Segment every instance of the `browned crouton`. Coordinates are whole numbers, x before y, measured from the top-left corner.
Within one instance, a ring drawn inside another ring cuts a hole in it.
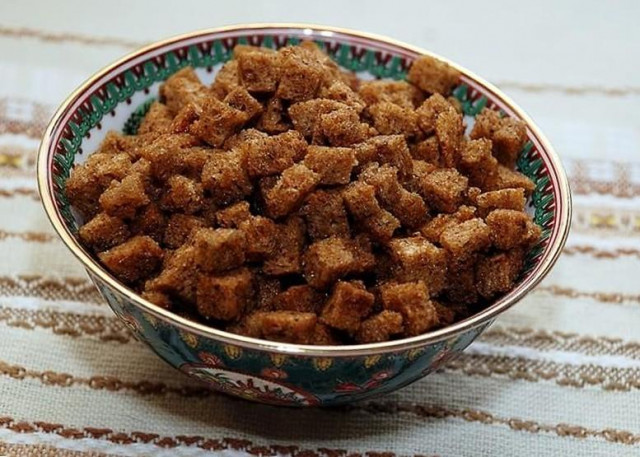
[[[307,285],[292,286],[274,296],[272,302],[272,308],[275,310],[304,312],[318,312],[322,306],[324,301],[324,295]]]
[[[343,196],[345,204],[349,212],[362,226],[371,236],[380,241],[385,241],[390,239],[395,231],[400,227],[400,222],[390,213],[380,207],[375,195],[375,187],[360,181],[352,182],[344,191]]]
[[[251,92],[268,93],[276,91],[281,72],[280,63],[280,56],[274,52],[265,51],[264,48],[256,50],[255,48],[248,52],[234,53],[238,63],[238,70],[241,82],[246,89]]]
[[[412,108],[405,108],[390,102],[380,102],[374,105],[369,106],[367,110],[373,121],[373,125],[378,132],[383,135],[403,135],[408,138],[412,138],[418,133],[417,120],[417,116],[415,112]]]
[[[375,299],[374,295],[366,290],[362,283],[355,281],[350,282],[338,281],[321,313],[321,318],[322,322],[334,328],[346,331],[354,335],[360,326],[362,320],[371,312]]]
[[[224,229],[198,228],[193,235],[193,244],[195,248],[195,262],[203,271],[210,272],[219,272],[236,268],[240,266],[245,262],[247,246],[246,236],[243,231],[234,229]]]
[[[436,120],[435,133],[439,143],[440,159],[441,165],[445,167],[453,167],[458,164],[464,129],[462,115],[458,113],[455,110],[451,109],[439,114]]]
[[[491,244],[491,231],[487,225],[479,218],[475,218],[461,223],[448,226],[442,233],[440,237],[440,242],[450,255],[454,259],[462,261],[471,257],[476,253],[484,250]]]
[[[170,177],[167,183],[168,187],[160,200],[160,207],[166,211],[174,211],[183,212],[187,214],[193,214],[201,210],[204,204],[204,191],[200,183],[180,175]]]
[[[263,107],[261,103],[249,94],[249,92],[244,88],[240,87],[233,90],[224,98],[224,102],[233,108],[246,114],[248,119],[249,120],[253,119],[263,112]]]
[[[310,140],[313,135],[321,116],[338,110],[347,108],[349,106],[339,101],[325,99],[314,99],[293,104],[288,108],[288,113],[292,121],[294,128],[306,138]]]
[[[527,139],[526,127],[524,122],[513,118],[505,117],[501,117],[499,113],[486,107],[481,113],[476,116],[475,123],[470,136],[472,139],[483,138],[491,139],[493,153],[497,160],[503,165],[510,168],[514,167],[519,154],[523,147]]]
[[[307,144],[304,139],[298,132],[293,131],[289,131],[278,135],[267,137],[258,137],[250,139],[243,143],[238,147],[244,152],[247,174],[252,177],[258,177],[274,175],[282,172],[304,157],[307,152]]]
[[[424,134],[429,135],[433,134],[435,132],[437,119],[440,114],[449,110],[453,109],[448,100],[438,93],[435,93],[426,100],[422,104],[416,111],[418,125]]]
[[[203,167],[202,174],[202,184],[205,189],[210,191],[214,203],[223,205],[236,202],[252,192],[253,188],[252,184],[243,166],[242,153],[238,151],[230,151],[228,152],[217,152],[212,155]]]
[[[281,75],[276,94],[280,98],[293,101],[302,101],[314,98],[319,88],[322,77],[322,67],[313,51],[302,47],[285,47],[278,51],[280,61]]]
[[[411,66],[407,78],[409,82],[417,86],[422,90],[429,93],[439,93],[447,96],[458,83],[460,75],[458,71],[446,63],[430,56],[424,55],[416,59]]]
[[[302,164],[296,164],[286,169],[282,174],[273,187],[266,189],[263,195],[265,206],[265,212],[269,217],[276,218],[288,215],[293,211],[300,207],[305,198],[312,192],[321,179],[320,175],[314,172]]]
[[[208,97],[202,105],[201,112],[199,119],[192,124],[190,128],[190,132],[207,143],[214,147],[220,147],[228,137],[232,135],[248,121],[250,117],[247,113],[238,109],[234,108],[227,103],[223,102],[212,97]]]
[[[147,205],[150,201],[145,191],[145,186],[143,180],[139,174],[132,174],[123,178],[121,182],[113,181],[112,183],[99,198],[99,202],[103,210],[109,215],[125,219],[129,219],[134,217],[138,209]]]
[[[304,255],[304,275],[308,284],[317,289],[323,289],[329,286],[338,279],[352,273],[361,273],[371,269],[374,265],[375,260],[370,250],[371,248],[355,241],[336,237],[330,237],[311,244]]]
[[[137,135],[152,134],[157,134],[168,133],[172,122],[173,117],[167,105],[157,102],[153,102],[148,111],[142,120],[138,128]]]
[[[356,340],[360,343],[376,343],[390,340],[394,335],[398,335],[404,331],[402,314],[394,311],[384,310],[379,313],[370,317],[362,322],[356,335]]]
[[[152,238],[145,236],[137,236],[130,239],[124,243],[116,246],[107,251],[98,254],[100,260],[107,268],[112,273],[120,280],[129,284],[147,278],[155,272],[161,265],[164,253],[158,244]]]
[[[350,230],[347,215],[342,196],[337,192],[329,192],[322,190],[317,190],[307,198],[301,212],[306,219],[308,233],[310,238],[315,241],[333,236],[344,237],[349,237]]]
[[[414,86],[404,81],[375,80],[364,82],[360,85],[358,93],[368,107],[381,102],[388,102],[411,110],[420,105],[425,96]]]
[[[375,163],[369,165],[361,174],[361,178],[368,184],[374,186],[377,196],[380,200],[385,208],[395,216],[400,221],[402,225],[412,228],[416,228],[425,222],[428,215],[428,210],[426,205],[420,196],[403,188],[398,179],[397,173],[397,169],[387,164],[379,167]]]
[[[497,173],[498,165],[497,161],[493,156],[491,152],[492,145],[490,140],[484,139],[479,139],[466,142],[462,149],[459,162],[459,168],[461,172],[469,178],[470,185],[481,188],[485,188],[489,182],[495,181]]]
[[[352,169],[357,163],[353,148],[334,147],[310,146],[304,160],[304,165],[320,175],[320,184],[325,185],[330,185],[345,184],[349,183]]]
[[[388,245],[388,250],[393,264],[394,276],[400,281],[407,282],[420,280],[424,282],[432,294],[436,295],[442,290],[445,284],[447,269],[447,261],[446,252],[442,249],[438,248],[419,235],[407,238],[400,238],[391,240]]]
[[[413,169],[413,161],[405,138],[401,135],[380,135],[372,138],[362,143],[355,146],[356,159],[361,168],[371,162],[378,162],[380,165],[387,164],[391,165],[398,169],[398,173],[401,180],[407,179],[411,176]]]
[[[368,124],[361,122],[358,114],[353,108],[345,108],[321,115],[313,133],[313,143],[320,144],[326,141],[329,145],[336,146],[349,146],[363,141],[370,136],[370,128]]]
[[[226,321],[239,319],[244,314],[245,310],[249,305],[253,296],[253,281],[251,273],[246,267],[217,276],[204,274],[199,277],[197,285],[196,299],[196,303],[198,311],[203,317]]]
[[[277,247],[278,229],[277,225],[270,219],[260,216],[254,216],[241,222],[238,227],[245,234],[246,240],[246,257],[248,261],[253,262],[260,261],[273,256]]]
[[[275,311],[269,312],[259,311],[247,316],[238,328],[239,332],[252,337],[261,338],[288,343],[301,344],[311,344],[317,323],[317,317],[315,313],[307,313],[292,311]]]
[[[386,310],[393,311],[400,313],[403,317],[404,333],[407,336],[413,336],[418,335],[438,325],[438,317],[436,309],[431,300],[430,302],[428,289],[423,281],[419,281],[400,284],[391,283],[380,286],[381,299],[383,306]]]
[[[192,67],[185,67],[174,74],[163,83],[160,88],[160,95],[170,112],[176,114],[184,106],[190,102],[197,106],[201,106],[209,96],[207,88],[203,85]]]
[[[263,267],[263,272],[268,275],[275,276],[281,276],[298,273],[302,272],[302,252],[305,239],[305,226],[301,219],[297,217],[289,217],[284,224],[278,224],[278,233],[276,241],[276,248],[273,255],[264,262]]]
[[[329,86],[321,88],[319,95],[322,98],[336,101],[344,104],[354,109],[356,112],[361,113],[366,105],[361,96],[352,89],[349,85],[342,81],[335,81]]]
[[[174,249],[178,248],[184,244],[190,236],[192,231],[197,228],[203,227],[206,224],[202,218],[195,216],[176,213],[169,217],[163,239],[164,244],[169,248]]]
[[[96,252],[100,252],[125,242],[130,237],[130,231],[126,224],[119,218],[110,216],[105,213],[100,213],[80,228],[78,234],[81,241],[90,247]]]
[[[256,128],[264,132],[271,134],[276,134],[284,132],[291,128],[291,124],[287,118],[282,101],[280,98],[273,97],[267,101],[264,110],[257,123]]]
[[[476,274],[477,288],[480,294],[486,298],[491,298],[499,294],[504,293],[512,289],[517,278],[522,268],[524,257],[524,252],[520,249],[513,249],[509,251],[500,253],[480,259],[476,268]]]
[[[463,176],[454,168],[438,169],[423,177],[418,184],[419,186],[416,190],[427,202],[431,206],[442,212],[451,213],[455,212],[462,202],[468,187],[468,182],[467,178]]]
[[[211,86],[211,93],[216,97],[221,100],[229,93],[236,88],[240,86],[240,80],[238,64],[237,60],[231,60],[223,65],[216,75],[214,82]]]

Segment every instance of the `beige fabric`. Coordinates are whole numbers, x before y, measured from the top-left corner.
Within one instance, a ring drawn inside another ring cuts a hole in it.
[[[584,456],[630,456],[640,454],[640,225],[640,120],[637,58],[631,58],[640,35],[635,23],[640,10],[632,0],[612,8],[601,2],[557,4],[548,0],[514,6],[512,2],[398,2],[372,9],[369,2],[324,1],[315,3],[286,1],[236,2],[188,2],[194,12],[177,11],[175,1],[164,9],[155,2],[118,1],[95,3],[74,0],[52,5],[43,1],[4,2],[0,6],[0,280],[0,455],[37,456],[296,454],[314,456],[389,452],[396,455],[485,456],[577,455]],[[450,57],[501,85],[535,118],[562,156],[575,191],[573,231],[559,265],[537,290],[503,316],[459,360],[414,385],[380,399],[344,409],[291,411],[251,404],[210,393],[159,361],[133,339],[98,297],[81,268],[54,235],[38,202],[33,167],[39,136],[54,108],[74,87],[100,67],[142,43],[187,30],[237,22],[277,20],[324,22],[385,34],[423,46]]]

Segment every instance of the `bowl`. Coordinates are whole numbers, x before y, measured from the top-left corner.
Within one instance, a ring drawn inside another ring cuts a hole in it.
[[[420,48],[379,36],[327,26],[290,24],[252,24],[197,31],[155,43],[134,52],[98,72],[78,88],[59,108],[49,124],[40,147],[38,161],[38,185],[45,210],[58,235],[86,269],[91,279],[114,312],[139,340],[145,343],[161,358],[179,370],[208,384],[221,392],[264,403],[293,406],[334,405],[363,399],[393,391],[428,374],[461,352],[503,312],[519,301],[541,281],[555,263],[563,247],[570,225],[571,203],[569,186],[559,159],[547,140],[529,117],[497,88],[458,65]],[[142,298],[110,275],[77,240],[79,219],[65,196],[65,182],[74,164],[81,163],[95,150],[107,132],[113,129],[133,132],[158,92],[161,82],[185,65],[193,65],[205,83],[212,81],[217,69],[230,58],[233,47],[239,42],[276,48],[303,40],[314,40],[330,54],[341,67],[355,71],[363,78],[403,79],[412,61],[419,55],[428,54],[447,62],[462,73],[454,95],[462,103],[467,124],[485,105],[526,122],[528,138],[517,163],[519,170],[533,180],[536,186],[527,208],[542,228],[542,240],[528,255],[524,271],[514,288],[482,311],[452,325],[415,337],[381,343],[347,346],[305,346],[256,339],[229,333],[191,321],[158,307]]]

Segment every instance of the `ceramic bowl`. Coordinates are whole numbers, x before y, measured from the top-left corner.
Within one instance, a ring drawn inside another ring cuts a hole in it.
[[[529,253],[525,270],[514,289],[478,314],[447,327],[415,337],[382,343],[350,346],[304,346],[255,339],[232,334],[190,321],[153,305],[116,280],[82,247],[77,238],[79,219],[65,196],[65,183],[74,164],[82,163],[97,147],[107,132],[114,129],[134,134],[140,120],[157,95],[161,82],[185,65],[193,65],[205,83],[209,83],[238,42],[275,48],[305,40],[316,40],[343,68],[355,71],[363,78],[403,79],[412,61],[421,54],[434,54],[422,49],[378,36],[326,26],[283,24],[254,24],[199,31],[161,41],[134,52],[98,72],[73,93],[58,109],[47,129],[39,151],[38,182],[44,207],[57,233],[82,264],[109,305],[135,336],[169,364],[223,392],[259,402],[295,406],[340,404],[379,395],[402,387],[430,373],[462,351],[503,312],[523,298],[551,269],[560,253],[568,233],[571,209],[570,193],[566,177],[558,157],[546,139],[529,117],[498,89],[462,67],[442,58],[462,72],[454,94],[462,103],[467,123],[472,124],[475,115],[485,106],[502,111],[504,115],[522,119],[527,125],[528,140],[519,157],[518,168],[535,182],[536,188],[529,202],[529,210],[543,230],[542,241]]]

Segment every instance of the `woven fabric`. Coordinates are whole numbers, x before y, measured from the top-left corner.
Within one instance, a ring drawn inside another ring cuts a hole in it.
[[[347,455],[530,456],[534,455],[627,456],[640,455],[640,129],[638,59],[631,59],[640,34],[632,19],[640,14],[638,3],[630,2],[614,9],[598,2],[574,5],[545,1],[519,6],[473,2],[463,8],[455,2],[394,2],[395,11],[374,11],[364,2],[257,2],[250,8],[242,2],[184,2],[193,12],[174,11],[182,5],[153,2],[73,2],[3,2],[0,6],[0,373],[0,455],[31,456],[142,456],[257,455],[338,456]],[[267,21],[272,19],[336,24],[389,35],[445,54],[497,83],[534,117],[563,158],[574,192],[573,229],[565,250],[552,274],[532,293],[505,314],[457,360],[423,380],[383,398],[337,410],[293,410],[256,405],[209,392],[160,361],[126,331],[91,285],[81,267],[53,233],[38,200],[34,168],[36,149],[49,116],[71,90],[100,67],[143,43],[183,31],[235,22]]]

